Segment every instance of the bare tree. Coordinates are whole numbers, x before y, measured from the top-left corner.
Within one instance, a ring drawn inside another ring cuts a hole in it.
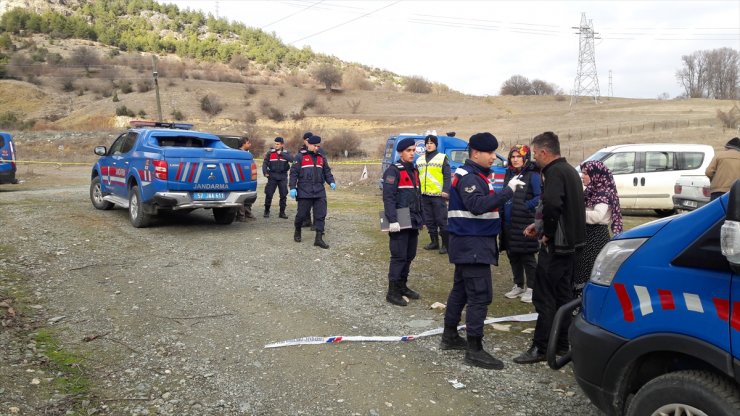
[[[432,83],[424,78],[420,76],[412,76],[405,79],[404,89],[406,92],[427,94],[431,93],[432,89]]]
[[[232,57],[229,64],[233,68],[239,70],[240,75],[244,75],[244,70],[248,69],[249,63],[249,59],[240,53],[235,53]]]
[[[321,83],[325,85],[327,92],[331,92],[332,85],[337,85],[341,84],[342,80],[342,75],[340,71],[334,66],[330,64],[326,63],[318,66],[312,71],[312,77]]]
[[[557,88],[555,85],[539,79],[536,79],[531,82],[531,91],[533,95],[554,95]]]
[[[529,80],[525,77],[520,75],[514,75],[504,82],[501,87],[500,91],[500,95],[511,95],[515,96],[522,95],[532,95],[532,85]]]
[[[740,52],[730,48],[721,48],[713,50],[696,51],[690,55],[682,56],[683,67],[676,72],[676,76],[679,83],[683,88],[687,97],[694,98],[737,99],[740,79],[738,74],[740,66]]]
[[[81,46],[74,49],[71,55],[70,60],[73,64],[83,66],[87,74],[89,74],[91,66],[98,65],[100,61],[99,55],[94,49],[83,46]]]

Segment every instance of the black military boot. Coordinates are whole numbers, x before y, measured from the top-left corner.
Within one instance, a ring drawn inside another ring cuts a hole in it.
[[[401,296],[399,285],[398,282],[392,282],[392,280],[389,284],[388,292],[386,296],[386,300],[390,303],[399,306],[407,306],[408,302]]]
[[[497,359],[484,350],[482,346],[482,337],[476,337],[468,335],[467,340],[468,344],[464,360],[467,364],[478,367],[488,369],[493,369],[500,370],[504,368],[504,365],[502,361]]]
[[[317,246],[324,249],[328,249],[329,245],[324,242],[322,237],[324,233],[320,231],[316,231],[316,238],[315,236],[314,246]]]
[[[439,249],[439,254],[447,254],[447,249],[448,245],[449,235],[446,231],[440,233],[441,241],[441,245]]]
[[[431,242],[422,248],[426,250],[434,250],[439,249],[439,243],[438,236],[436,235],[430,235]]]
[[[407,283],[406,281],[402,281],[400,287],[400,294],[414,300],[419,299],[420,299],[420,294],[412,289],[408,288]]]
[[[269,218],[270,214],[270,209],[266,207],[264,211],[263,216],[265,218]]]
[[[444,330],[440,344],[440,350],[463,350],[467,349],[468,345],[465,339],[460,336],[456,326],[449,326],[445,325]]]
[[[283,219],[287,219],[288,217],[285,212],[285,208],[282,208],[279,213],[279,218]]]
[[[301,242],[301,227],[297,226],[295,228],[294,237],[294,241],[297,242]]]
[[[302,222],[301,227],[311,227],[313,226],[311,220],[310,216],[309,216]]]

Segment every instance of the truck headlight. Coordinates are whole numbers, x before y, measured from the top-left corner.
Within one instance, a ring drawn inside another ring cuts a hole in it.
[[[721,228],[721,251],[723,255],[727,257],[728,261],[732,264],[740,264],[740,222],[734,221],[726,220]]]
[[[590,281],[595,284],[609,286],[618,270],[626,259],[641,246],[648,238],[639,238],[635,239],[611,240],[600,252],[597,257],[591,272]]]

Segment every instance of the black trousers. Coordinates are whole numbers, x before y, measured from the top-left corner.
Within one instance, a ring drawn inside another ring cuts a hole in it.
[[[298,206],[296,216],[294,222],[295,227],[301,227],[304,220],[310,217],[310,212],[313,208],[314,222],[315,231],[324,232],[325,220],[327,212],[327,202],[325,197],[320,198],[301,198],[297,199]]]
[[[492,301],[492,281],[491,266],[487,264],[455,264],[453,286],[448,297],[444,321],[444,326],[458,326],[463,309],[467,304],[466,319],[466,332],[468,336],[483,337],[483,327],[488,308]]]
[[[553,244],[548,244],[539,250],[535,280],[535,289],[533,293],[533,304],[538,315],[532,344],[541,350],[546,352],[555,313],[560,307],[573,299],[573,286],[574,264],[575,254],[561,255],[552,253]],[[571,320],[572,315],[567,315],[562,324],[557,343],[557,349],[568,349],[567,333]]]
[[[418,229],[404,229],[399,232],[389,233],[390,263],[389,267],[388,280],[391,282],[406,282],[408,278],[411,263],[416,255],[419,233]]]
[[[425,224],[431,237],[437,236],[439,233],[446,232],[447,228],[448,212],[447,203],[445,199],[441,197],[422,195],[421,203],[422,207],[422,213]]]
[[[273,179],[270,177],[265,187],[265,210],[269,210],[271,206],[272,200],[276,189],[280,190],[279,191],[279,204],[280,212],[285,212],[286,207],[287,203],[287,196],[288,192],[287,185],[287,178],[279,179]]]
[[[526,284],[527,288],[534,289],[534,285],[537,263],[535,256],[535,253],[512,253],[507,249],[507,254],[512,270],[514,284],[521,288],[524,287],[525,277],[526,275]]]

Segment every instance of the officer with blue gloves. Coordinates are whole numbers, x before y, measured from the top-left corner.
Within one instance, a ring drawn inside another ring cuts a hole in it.
[[[440,346],[444,350],[466,350],[465,363],[487,369],[503,369],[503,363],[482,348],[483,327],[488,307],[492,301],[492,280],[491,265],[498,265],[497,237],[501,229],[500,209],[512,198],[516,187],[525,184],[516,178],[511,179],[503,191],[496,193],[490,179],[491,167],[496,158],[497,140],[490,132],[473,134],[469,141],[469,157],[462,166],[456,170],[452,179],[448,215],[449,246],[448,251],[449,261],[455,265],[453,285],[448,298],[444,322],[444,330]],[[456,332],[463,309],[467,304],[466,321],[467,342]]]
[[[301,242],[301,227],[305,219],[309,217],[311,209],[313,210],[316,235],[314,245],[327,250],[330,246],[324,242],[323,238],[327,204],[324,183],[328,183],[333,191],[337,188],[326,156],[319,153],[318,149],[321,138],[315,135],[308,138],[306,152],[301,152],[291,167],[289,185],[290,189],[289,196],[293,199],[297,199],[298,207],[294,223],[295,227],[294,241]]]

